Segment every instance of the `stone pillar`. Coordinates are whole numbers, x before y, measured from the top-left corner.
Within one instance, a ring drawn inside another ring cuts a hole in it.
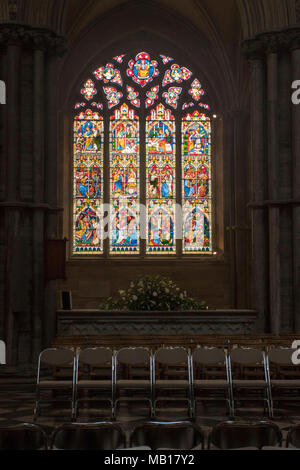
[[[42,347],[42,332],[46,327],[43,297],[44,287],[44,253],[45,245],[44,234],[49,237],[57,237],[57,223],[56,212],[57,208],[56,139],[56,118],[57,114],[55,92],[57,74],[51,58],[60,54],[64,39],[47,28],[34,28],[13,22],[0,25],[0,46],[6,55],[6,65],[3,78],[7,85],[7,102],[4,113],[5,127],[2,136],[6,173],[3,194],[0,202],[2,226],[0,233],[0,247],[5,256],[0,258],[0,274],[4,281],[4,288],[0,293],[5,298],[0,303],[5,307],[1,313],[0,326],[4,324],[4,338],[7,344],[7,358],[8,366],[14,365],[25,368],[31,360],[35,368],[37,355]],[[56,293],[53,288],[48,299],[48,309],[52,308],[51,319],[56,315]],[[49,175],[44,171],[46,149]],[[47,229],[45,225],[45,214],[47,214]],[[45,138],[46,128],[48,133],[47,142]],[[44,192],[46,182],[47,198]],[[47,112],[47,122],[44,116]]]
[[[267,144],[268,148],[267,152],[268,158],[268,199],[275,202],[278,198],[278,190],[280,183],[278,180],[279,150],[278,127],[278,61],[276,37],[268,36],[264,38],[268,47],[267,56],[267,130],[268,140]],[[281,320],[280,259],[280,209],[277,205],[270,204],[268,210],[269,236],[269,261],[270,321],[271,333],[276,334],[280,334]]]
[[[12,364],[15,360],[15,356],[13,352],[14,334],[14,302],[15,298],[18,294],[15,283],[15,276],[16,260],[14,254],[17,250],[17,239],[19,235],[20,227],[19,228],[20,214],[17,202],[19,197],[19,143],[20,89],[19,79],[20,73],[20,66],[21,48],[17,38],[12,35],[7,34],[7,91],[6,120],[6,183],[6,197],[7,203],[4,208],[5,212],[5,239],[6,251],[5,274],[6,283],[5,296],[5,336],[7,351],[7,362]]]
[[[57,98],[56,90],[57,78],[57,56],[52,54],[48,58],[46,69],[46,85],[47,93],[46,106],[47,112],[46,116],[45,159],[45,171],[46,175],[45,182],[45,199],[49,207],[46,217],[45,228],[46,239],[50,240],[58,238],[58,228],[57,205],[58,189],[57,180],[58,176],[57,171]],[[44,319],[43,324],[43,337],[42,342],[44,347],[50,346],[52,340],[55,335],[56,319],[56,307],[57,303],[56,294],[56,280],[50,280],[45,287]]]
[[[291,104],[292,108],[292,151],[293,163],[292,167],[293,185],[293,198],[296,203],[293,207],[293,231],[292,235],[293,239],[293,271],[294,311],[294,323],[295,333],[300,334],[300,203],[299,205],[300,199],[300,105]],[[296,31],[293,39],[291,55],[292,67],[292,81],[296,80],[300,80],[300,31]]]
[[[233,112],[233,143],[234,147],[233,156],[233,172],[232,177],[234,181],[234,225],[232,228],[234,241],[236,290],[235,297],[235,308],[249,308],[249,298],[248,294],[249,290],[250,275],[249,270],[249,259],[248,244],[250,240],[250,230],[247,204],[249,199],[248,190],[249,181],[248,180],[248,167],[250,136],[249,127],[250,116],[247,111],[238,109]]]
[[[43,272],[44,266],[44,211],[43,207],[44,199],[44,159],[45,137],[45,108],[44,104],[45,96],[45,52],[40,44],[34,51],[34,80],[33,87],[34,91],[33,100],[33,125],[34,133],[33,156],[33,198],[36,206],[33,212],[33,307],[33,319],[32,324],[33,328],[32,335],[32,360],[35,362],[42,346],[42,334],[41,327],[43,308],[43,302],[44,280]]]
[[[290,104],[292,80],[300,80],[300,28],[292,28],[287,30],[265,33],[245,42],[244,46],[246,54],[251,60],[253,69],[252,110],[252,158],[255,163],[253,174],[254,198],[250,205],[254,210],[253,239],[253,247],[255,255],[255,240],[260,226],[260,238],[264,251],[258,250],[253,262],[254,300],[257,306],[263,305],[262,300],[263,291],[268,298],[268,303],[265,299],[265,318],[269,317],[269,331],[275,334],[286,332],[300,332],[300,316],[299,312],[300,294],[300,251],[299,247],[300,233],[300,211],[299,207],[300,193],[300,140],[299,136],[300,116],[300,107]],[[268,240],[268,257],[263,240]],[[260,58],[254,60],[253,56],[260,50]],[[262,68],[266,69],[266,79],[263,78]],[[264,280],[262,285],[262,275]]]
[[[252,296],[253,306],[259,313],[259,323],[261,328],[265,330],[267,327],[267,314],[268,304],[267,300],[268,282],[267,278],[268,274],[267,233],[267,228],[265,216],[265,211],[262,201],[264,201],[266,192],[266,169],[265,114],[265,83],[266,77],[265,64],[261,41],[257,40],[244,43],[244,51],[247,58],[250,59],[251,71],[251,164],[251,172],[252,200],[250,204],[252,211],[252,280],[253,292]]]

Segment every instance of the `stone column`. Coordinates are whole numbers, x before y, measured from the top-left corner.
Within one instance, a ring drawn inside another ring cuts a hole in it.
[[[266,188],[266,149],[265,134],[266,130],[265,123],[265,82],[266,78],[265,65],[262,43],[258,40],[255,40],[244,43],[244,51],[247,58],[250,59],[252,84],[251,89],[251,172],[252,200],[250,204],[252,211],[252,266],[253,306],[259,313],[259,324],[262,329],[266,330],[267,308],[268,273],[267,234],[267,228],[265,218],[265,210],[262,202],[265,198]]]
[[[45,137],[45,108],[44,104],[45,94],[45,53],[42,44],[37,44],[37,48],[34,51],[34,80],[33,87],[34,91],[33,100],[33,123],[34,135],[33,158],[33,198],[36,206],[33,212],[33,289],[32,324],[33,328],[32,335],[32,360],[35,362],[42,346],[42,336],[41,325],[43,309],[43,302],[44,280],[43,272],[44,266],[44,210],[43,206],[44,198],[44,159]]]
[[[19,80],[20,74],[20,65],[21,49],[18,36],[15,36],[6,30],[7,64],[7,91],[6,120],[6,166],[7,170],[6,177],[6,197],[7,203],[4,208],[5,212],[6,261],[5,272],[6,281],[5,324],[7,355],[7,362],[12,364],[15,360],[15,355],[13,354],[14,332],[14,299],[18,294],[15,283],[15,278],[16,260],[14,254],[17,250],[17,240],[19,233],[20,210],[17,203],[20,194],[19,167],[19,144],[20,88]]]
[[[300,333],[300,203],[299,205],[300,199],[300,105],[291,104],[292,108],[292,147],[293,169],[293,198],[295,202],[298,201],[293,207],[293,235],[293,272],[294,310],[294,323],[295,333]],[[292,81],[296,80],[300,80],[300,30],[296,30],[293,35],[293,39],[291,55],[292,67]]]
[[[59,54],[64,40],[54,32],[46,28],[35,28],[13,22],[0,25],[0,45],[6,56],[6,66],[3,77],[7,85],[7,102],[4,113],[5,130],[2,134],[6,172],[4,192],[0,202],[2,227],[0,233],[0,247],[4,255],[0,263],[1,277],[4,281],[3,299],[4,332],[4,338],[7,344],[7,365],[27,366],[31,359],[35,366],[36,357],[41,348],[41,332],[45,316],[43,299],[44,283],[44,255],[45,211],[47,211],[47,237],[57,237],[57,224],[56,213],[57,209],[56,138],[56,105],[55,92],[57,75],[56,70],[51,64],[50,51],[55,58]],[[47,305],[51,312],[50,318],[54,319],[56,310],[56,291],[52,290]],[[45,149],[47,149],[48,173],[46,177],[44,170],[45,160]],[[48,129],[48,138],[45,142],[45,129]],[[49,65],[46,72],[45,65],[49,60]],[[46,181],[47,199],[44,193]],[[45,111],[48,117],[46,122]]]
[[[235,308],[249,308],[249,303],[248,296],[250,276],[249,275],[248,243],[250,239],[250,228],[248,218],[248,210],[247,206],[248,200],[248,167],[250,136],[249,127],[250,116],[247,111],[238,109],[233,112],[233,143],[234,147],[233,156],[233,170],[232,177],[234,181],[234,226],[232,227],[234,240],[236,281]]]
[[[278,65],[277,44],[276,37],[267,35],[265,39],[268,48],[267,53],[267,121],[268,143],[268,199],[275,202],[278,198],[279,179],[278,178],[279,153],[278,124]],[[276,334],[280,334],[281,320],[280,271],[280,208],[272,203],[269,207],[269,270],[270,308],[270,321],[271,333]]]
[[[46,225],[45,229],[46,239],[58,239],[57,198],[57,102],[57,94],[56,90],[57,78],[57,59],[56,55],[52,54],[48,58],[46,68],[46,85],[47,93],[46,106],[47,112],[45,122],[46,122],[45,155],[45,172],[47,176],[45,179],[45,199],[49,206],[45,223]],[[52,280],[47,283],[45,290],[44,321],[43,322],[43,346],[50,346],[52,339],[55,335],[56,321],[56,306],[57,302],[56,295],[56,281]]]

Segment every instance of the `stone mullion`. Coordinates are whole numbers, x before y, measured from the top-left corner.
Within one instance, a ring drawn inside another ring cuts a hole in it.
[[[104,114],[104,138],[103,161],[103,179],[104,185],[103,190],[104,200],[104,204],[107,208],[110,203],[113,203],[110,199],[111,192],[110,190],[111,186],[110,163],[110,124],[109,113]],[[109,255],[109,248],[110,238],[106,237],[103,243],[104,256],[106,259]],[[105,211],[104,215],[107,220],[107,216],[111,217],[110,211]],[[106,228],[110,234],[110,218],[108,224]]]
[[[140,252],[141,258],[145,258],[146,254],[146,241],[147,213],[146,209],[147,193],[147,183],[146,160],[146,112],[141,112],[139,119],[139,136],[140,140],[139,153],[140,163],[139,167],[140,189],[140,197],[139,201],[142,208],[146,208],[140,211],[140,221],[139,219],[140,227]]]
[[[181,117],[180,115],[176,115],[176,157],[175,166],[176,170],[175,187],[176,194],[175,199],[178,209],[180,206],[181,210],[180,212],[179,209],[177,214],[175,211],[175,228],[174,233],[177,238],[176,243],[176,253],[178,258],[182,258],[183,248],[183,206],[182,183],[182,154]]]

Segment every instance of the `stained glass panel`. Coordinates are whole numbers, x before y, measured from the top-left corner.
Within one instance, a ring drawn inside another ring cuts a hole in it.
[[[147,236],[146,249],[147,253],[156,254],[173,253],[176,251],[175,228],[175,159],[176,152],[175,139],[175,122],[174,117],[169,110],[164,108],[163,104],[159,104],[151,113],[147,118],[146,127],[146,160],[147,182]]]
[[[183,174],[182,189],[183,211],[183,253],[187,254],[202,253],[212,253],[212,247],[211,204],[211,127],[210,118],[196,111],[192,114],[188,114],[182,121],[182,162]]]
[[[99,253],[103,252],[102,222],[103,186],[103,119],[99,114],[88,109],[75,117],[74,122],[74,180],[73,199],[74,203],[73,250],[74,254],[82,255]]]
[[[110,193],[112,209],[111,220],[110,254],[117,254],[125,253],[130,254],[139,253],[139,216],[138,212],[139,194],[139,121],[133,110],[129,109],[125,102],[120,108],[116,110],[110,121]]]

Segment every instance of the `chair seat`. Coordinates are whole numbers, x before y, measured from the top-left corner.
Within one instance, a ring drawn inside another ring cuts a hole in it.
[[[216,380],[210,379],[212,380],[195,380],[194,383],[195,388],[214,389],[227,389],[228,387],[228,383],[226,380],[222,380],[218,379]]]
[[[83,388],[91,388],[89,389],[98,388],[106,388],[104,389],[111,388],[112,386],[112,381],[110,380],[81,380],[79,381],[78,382],[78,389]]]
[[[123,388],[140,389],[150,388],[151,383],[150,380],[145,380],[139,379],[133,380],[135,379],[129,380],[125,379],[121,379],[117,381],[116,385],[118,389]]]
[[[51,389],[60,389],[71,388],[74,386],[73,385],[72,381],[68,380],[58,380],[60,381],[52,380],[46,380],[38,383],[37,386],[38,388]]]
[[[181,388],[179,389],[184,389],[188,388],[189,384],[188,380],[158,380],[155,382],[155,386],[160,388],[169,389],[176,389]]]
[[[272,387],[291,388],[300,388],[300,380],[281,379],[273,380],[271,382]]]
[[[249,388],[267,388],[267,384],[266,381],[262,380],[233,380],[233,387],[240,388],[244,388],[242,387]]]

